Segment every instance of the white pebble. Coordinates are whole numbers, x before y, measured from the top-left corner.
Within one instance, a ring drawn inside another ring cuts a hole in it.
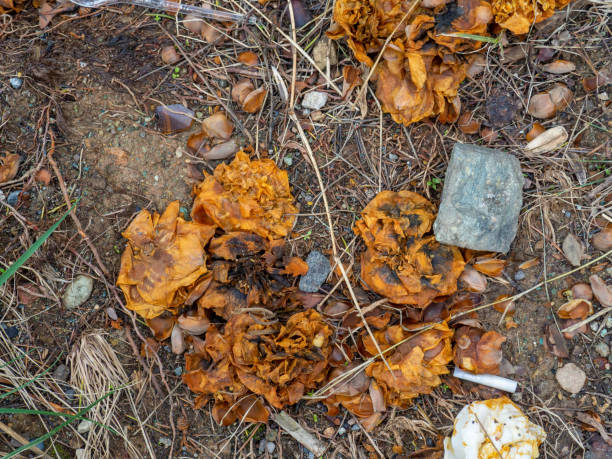
[[[318,110],[322,108],[326,103],[328,99],[328,94],[323,92],[315,91],[311,91],[304,96],[302,100],[302,107],[308,109],[314,110]]]

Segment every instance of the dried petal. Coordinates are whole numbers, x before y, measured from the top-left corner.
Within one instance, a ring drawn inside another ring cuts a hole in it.
[[[179,55],[176,51],[173,45],[169,45],[162,48],[161,53],[161,57],[162,61],[166,64],[172,65],[180,61],[181,57]]]
[[[552,62],[542,66],[542,70],[549,73],[556,74],[563,74],[573,72],[576,68],[575,64],[569,61],[563,60],[556,60]]]
[[[589,316],[593,313],[593,308],[591,303],[589,300],[581,299],[574,299],[564,304],[559,308],[558,313],[559,317],[563,319],[580,319],[582,320]]]
[[[612,307],[612,291],[604,282],[598,275],[594,274],[589,277],[590,284],[594,295],[597,300],[602,306],[607,307]]]
[[[232,100],[242,105],[247,96],[255,89],[251,81],[247,79],[244,79],[235,84],[231,92]]]
[[[185,350],[186,346],[181,328],[177,324],[173,328],[171,335],[171,346],[173,354],[182,354]]]
[[[186,28],[191,32],[196,35],[200,35],[205,24],[203,20],[195,15],[187,14],[184,18],[183,23]]]
[[[592,300],[593,296],[593,292],[589,284],[583,283],[579,283],[574,285],[571,289],[572,294],[573,298],[578,299]]]
[[[564,85],[559,83],[554,86],[549,92],[551,100],[557,110],[562,110],[572,101],[573,97],[573,92],[568,88]]]
[[[13,179],[17,174],[21,158],[18,154],[10,153],[5,153],[1,160],[0,171],[0,183],[2,183]]]
[[[581,261],[584,257],[584,247],[581,242],[576,236],[571,233],[568,233],[563,242],[562,247],[564,255],[573,266],[580,266]]]
[[[202,153],[202,157],[207,160],[219,160],[229,158],[240,150],[240,147],[234,139],[231,139],[226,142],[221,143],[216,145],[209,150]]]
[[[243,110],[249,113],[254,113],[258,111],[262,106],[264,101],[267,94],[267,90],[265,88],[261,87],[249,93],[245,98],[242,106]]]
[[[606,252],[612,249],[612,224],[608,224],[604,229],[594,235],[591,240],[591,244],[598,250]]]
[[[308,271],[308,265],[305,261],[298,257],[292,257],[289,261],[286,266],[282,272],[284,274],[295,276],[300,276],[305,275]]]
[[[530,131],[526,134],[526,139],[529,143],[541,134],[546,131],[546,128],[539,123],[535,122],[532,127]]]
[[[553,102],[548,92],[532,96],[527,110],[529,114],[537,118],[542,119],[546,119],[551,118],[557,113],[557,108]]]
[[[468,291],[475,292],[482,292],[486,289],[487,283],[486,277],[485,277],[469,265],[465,267],[463,272],[458,280],[464,284]]]
[[[509,295],[505,294],[496,298],[496,302],[493,307],[497,311],[507,315],[507,316],[511,316],[514,314],[516,306],[513,299]],[[505,300],[501,301],[500,300]]]
[[[202,125],[202,132],[209,137],[226,140],[230,139],[234,126],[227,118],[223,112],[218,112],[203,120]]]
[[[241,53],[238,55],[238,61],[248,66],[254,66],[258,64],[258,58],[256,54],[254,52],[250,51],[246,51]]]
[[[43,168],[43,169],[38,170],[35,175],[35,180],[40,183],[45,184],[43,185],[48,186],[50,183],[52,178],[51,174],[48,169]]]
[[[480,373],[499,374],[499,366],[503,357],[501,349],[501,344],[506,341],[506,338],[495,331],[490,331],[486,332],[482,329],[466,326],[462,326],[457,329],[455,335],[456,344],[454,362],[462,369],[476,373]]]
[[[174,104],[172,105],[161,105],[156,108],[156,114],[158,118],[158,124],[160,131],[164,134],[171,134],[184,131],[190,128],[193,122],[194,116],[193,111],[179,104]]]
[[[472,113],[466,110],[459,118],[457,125],[461,131],[465,134],[474,134],[479,132],[480,127],[481,123],[473,118]]]
[[[210,326],[210,322],[206,316],[202,316],[182,314],[178,318],[178,324],[181,329],[192,335],[200,335],[206,332]]]
[[[497,277],[501,275],[508,261],[494,258],[480,258],[476,260],[473,266],[475,270],[483,274],[493,277]]]
[[[566,142],[569,136],[566,130],[563,126],[558,126],[547,130],[540,134],[528,143],[525,147],[525,152],[530,155],[545,153],[552,151],[558,148]]]

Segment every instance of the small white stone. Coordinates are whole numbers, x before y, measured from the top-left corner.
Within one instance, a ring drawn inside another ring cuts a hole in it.
[[[86,453],[85,449],[81,448],[80,448],[75,451],[75,455],[76,459],[85,459],[86,457]]]
[[[318,110],[322,108],[326,103],[328,99],[328,94],[323,92],[315,91],[311,91],[304,96],[302,100],[302,107],[308,109],[314,110]]]
[[[91,294],[93,289],[93,280],[91,277],[84,275],[79,275],[74,280],[66,289],[62,297],[65,307],[70,308],[74,308],[78,307],[87,301]]]
[[[81,434],[87,433],[91,428],[93,426],[93,422],[89,420],[84,420],[79,423],[79,424],[77,428],[77,431]]]
[[[154,179],[156,182],[159,181],[159,177],[160,176],[156,175],[155,174]]]
[[[607,92],[602,92],[597,94],[597,98],[600,100],[605,101],[609,100],[609,96],[608,96]]]
[[[601,341],[600,342],[596,344],[594,348],[597,353],[602,357],[607,358],[610,353],[610,348],[605,342]]]

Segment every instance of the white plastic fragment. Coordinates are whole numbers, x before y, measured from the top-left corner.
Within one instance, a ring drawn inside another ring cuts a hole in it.
[[[452,436],[445,438],[444,445],[445,452],[444,459],[497,459],[501,457],[505,459],[531,459],[539,457],[538,446],[547,438],[543,428],[531,422],[511,400],[505,397],[494,399],[474,402],[464,407],[456,417]]]
[[[453,375],[456,378],[484,385],[498,389],[506,392],[515,393],[517,386],[517,382],[513,380],[490,374],[475,374],[462,370],[456,366]]]

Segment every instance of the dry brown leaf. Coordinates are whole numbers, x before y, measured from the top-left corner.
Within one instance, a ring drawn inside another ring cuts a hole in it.
[[[594,235],[591,240],[591,244],[598,250],[606,252],[612,249],[612,224],[608,224],[604,229]]]
[[[206,160],[220,160],[228,158],[232,156],[240,150],[240,147],[234,139],[231,139],[226,142],[221,143],[216,145],[210,149],[202,152],[202,157]]]
[[[202,30],[205,24],[203,20],[195,15],[187,14],[184,18],[183,23],[186,28],[191,32],[196,35],[201,35]]]
[[[542,119],[546,119],[551,118],[556,114],[557,108],[553,102],[548,92],[532,96],[528,106],[528,113],[536,118]]]
[[[563,319],[578,319],[582,320],[589,316],[593,313],[593,308],[592,304],[589,300],[583,299],[572,299],[566,303],[561,306],[558,311],[558,316]]]
[[[17,174],[19,166],[21,159],[18,154],[10,153],[6,153],[1,159],[0,172],[0,183],[2,183],[13,179]]]
[[[237,82],[233,87],[231,92],[232,100],[242,105],[244,101],[248,95],[250,93],[254,90],[254,86],[252,82],[248,79],[244,79]]]
[[[238,56],[238,61],[248,66],[254,66],[258,64],[258,58],[256,54],[254,52],[250,51],[244,51],[246,52],[241,52]]]
[[[162,48],[161,53],[161,57],[162,61],[166,64],[171,65],[175,64],[181,60],[181,58],[175,49],[174,45],[170,45]]]
[[[562,110],[572,101],[573,97],[573,92],[563,84],[557,83],[549,92],[550,97],[552,102],[555,106],[558,111]]]
[[[495,301],[501,301],[493,305],[494,309],[502,313],[506,314],[506,316],[511,316],[515,313],[516,306],[513,300],[510,295],[504,294],[497,297]]]
[[[211,44],[217,42],[222,36],[221,32],[214,26],[210,24],[205,22],[202,27],[201,32],[201,36],[207,43]]]
[[[576,68],[575,64],[569,61],[559,59],[547,64],[542,65],[542,70],[548,73],[557,74],[563,74],[573,72]]]
[[[254,113],[258,111],[262,106],[266,97],[267,93],[267,89],[261,87],[249,93],[245,98],[242,106],[243,110],[249,113]]]
[[[292,257],[286,265],[282,273],[293,276],[301,276],[307,273],[309,268],[307,263],[299,257]]]
[[[598,275],[594,274],[589,277],[589,279],[592,290],[594,296],[601,305],[605,307],[612,307],[612,291],[604,282]]]
[[[555,324],[547,324],[545,330],[545,337],[544,344],[546,349],[550,352],[556,356],[560,358],[569,358],[569,353],[565,337],[560,332]]]
[[[468,265],[464,268],[463,272],[459,278],[459,281],[462,282],[468,291],[475,292],[485,292],[487,285],[487,281],[486,277],[481,274],[472,267]]]
[[[206,118],[202,121],[202,133],[209,137],[226,140],[230,138],[234,127],[223,112],[218,112]]]
[[[580,240],[572,233],[568,233],[563,241],[562,246],[563,252],[568,261],[575,267],[580,266],[581,262],[584,257],[584,247]]]
[[[525,147],[525,152],[529,155],[541,154],[553,151],[558,148],[566,142],[569,136],[566,130],[562,125],[549,129],[540,134],[528,143]]]
[[[68,1],[64,1],[53,6],[49,3],[43,3],[39,9],[39,27],[42,29],[46,27],[52,20],[56,15],[75,9],[75,5]]]

